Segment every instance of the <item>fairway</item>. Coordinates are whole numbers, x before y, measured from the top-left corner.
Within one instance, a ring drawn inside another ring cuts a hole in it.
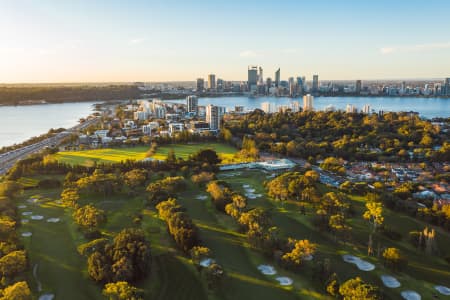
[[[149,146],[135,146],[137,147],[119,148],[113,148],[99,149],[80,151],[68,151],[56,153],[53,157],[60,162],[75,165],[92,166],[96,163],[117,163],[128,160],[142,160],[146,158],[146,154],[149,149]],[[202,143],[198,144],[178,144],[162,145],[158,147],[155,154],[151,158],[158,160],[165,160],[170,150],[173,149],[177,158],[188,159],[189,155],[193,154],[200,150],[209,148],[215,150],[223,161],[226,162],[232,161],[237,149],[229,145],[218,143]]]

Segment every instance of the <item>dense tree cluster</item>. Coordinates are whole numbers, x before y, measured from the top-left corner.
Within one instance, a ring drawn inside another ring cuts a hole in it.
[[[381,299],[380,292],[378,288],[365,282],[361,278],[357,277],[356,278],[347,280],[347,281],[340,285],[339,289],[339,293],[343,300],[354,300],[358,299],[373,300],[377,300]]]
[[[190,251],[193,247],[198,245],[199,238],[198,237],[198,230],[196,226],[192,220],[182,207],[183,206],[179,205],[175,199],[172,198],[165,201],[160,202],[156,207],[158,211],[159,215],[167,224],[169,233],[171,234],[179,248],[186,252]]]
[[[343,112],[326,112],[322,111],[293,113],[291,112],[268,114],[256,109],[253,113],[242,115],[237,115],[228,118],[224,125],[231,136],[230,141],[234,137],[242,139],[248,135],[252,135],[260,151],[272,152],[292,156],[306,158],[312,157],[318,159],[330,156],[341,157],[347,160],[408,160],[407,151],[412,151],[415,159],[426,159],[442,161],[448,161],[450,157],[450,147],[448,143],[448,134],[441,131],[439,126],[408,113],[386,113],[381,116],[374,114],[350,114]],[[434,145],[443,146],[437,151],[433,150]]]
[[[138,229],[124,229],[116,235],[111,243],[97,243],[96,249],[88,258],[88,273],[94,281],[105,283],[122,281],[133,282],[142,278],[148,273],[151,262],[151,257],[150,246],[142,230]]]
[[[175,197],[176,193],[181,191],[185,188],[186,184],[184,177],[180,176],[176,176],[172,177],[167,177],[163,179],[153,182],[148,185],[146,189],[149,194],[149,202],[154,205],[166,200],[171,197]]]
[[[287,244],[285,252],[281,257],[282,265],[286,268],[295,270],[299,269],[302,265],[304,261],[305,257],[311,256],[315,253],[317,246],[316,244],[312,243],[308,240],[296,240],[289,237]]]
[[[318,202],[318,193],[316,184],[318,183],[319,175],[316,171],[308,171],[303,174],[296,172],[286,172],[276,177],[267,183],[268,195],[278,201],[293,200],[311,203],[314,205]]]
[[[232,202],[233,191],[228,184],[224,181],[211,181],[207,186],[207,192],[210,193],[212,201],[218,211],[225,212],[225,207]]]

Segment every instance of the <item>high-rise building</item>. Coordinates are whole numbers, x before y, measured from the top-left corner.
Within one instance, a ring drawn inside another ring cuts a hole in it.
[[[366,114],[370,114],[371,108],[370,110],[370,106],[369,104],[365,104],[363,108],[363,113]]]
[[[211,130],[220,130],[221,124],[221,119],[224,113],[225,109],[224,107],[221,107],[210,104],[206,106],[206,122],[210,124],[209,125]]]
[[[361,80],[357,80],[356,83],[355,89],[355,93],[359,95],[361,92],[362,86],[362,82]]]
[[[303,97],[303,111],[313,111],[313,106],[314,96],[308,94]]]
[[[291,77],[288,79],[289,85],[289,93],[290,97],[296,97],[297,95],[297,84],[293,77]]]
[[[319,87],[319,79],[318,75],[313,75],[312,90],[311,90],[313,94],[314,94],[318,93]]]
[[[197,92],[202,92],[204,89],[204,79],[202,78],[198,78],[197,81],[196,88]]]
[[[357,112],[357,108],[353,105],[351,104],[347,104],[346,109],[346,113],[355,113]]]
[[[444,90],[443,94],[449,96],[450,96],[450,76],[449,78],[445,78],[443,89]]]
[[[278,68],[278,69],[275,73],[275,86],[278,87],[280,83],[280,68]]]
[[[258,80],[258,67],[256,66],[249,66],[248,69],[248,87],[249,91],[252,91],[252,88],[253,86],[255,90]]]
[[[198,100],[197,96],[193,95],[186,97],[187,112],[196,114],[197,116],[198,112]]]
[[[262,85],[264,84],[263,71],[262,67],[259,67],[258,82],[258,84]]]
[[[265,102],[261,103],[261,109],[266,113],[274,113],[278,110],[276,110],[276,105],[274,103],[268,102]]]
[[[208,89],[216,89],[216,85],[215,74],[209,74],[208,77]]]

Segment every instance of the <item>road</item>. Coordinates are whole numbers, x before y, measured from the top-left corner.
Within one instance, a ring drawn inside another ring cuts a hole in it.
[[[69,129],[63,132],[61,132],[50,138],[41,141],[31,145],[26,146],[1,154],[0,155],[0,175],[3,175],[18,161],[25,158],[31,154],[36,153],[42,150],[47,147],[51,147],[59,144],[63,139],[71,134],[76,132],[96,123],[101,119],[96,117],[95,118],[88,120]]]

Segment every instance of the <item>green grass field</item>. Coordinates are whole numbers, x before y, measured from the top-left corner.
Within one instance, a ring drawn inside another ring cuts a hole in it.
[[[91,166],[95,163],[116,163],[128,160],[142,160],[146,158],[146,154],[149,149],[147,146],[135,146],[137,147],[121,148],[113,148],[99,149],[80,151],[73,151],[59,152],[53,156],[53,158],[63,163],[78,165]],[[210,148],[216,151],[224,162],[232,161],[234,155],[237,151],[237,149],[229,145],[218,143],[203,143],[199,144],[183,144],[163,145],[158,147],[156,153],[151,157],[154,159],[161,160],[165,160],[169,151],[172,149],[175,151],[175,155],[179,158],[187,159],[192,154],[201,149]]]
[[[235,221],[225,214],[217,212],[209,199],[203,201],[195,199],[199,194],[208,195],[203,189],[189,182],[187,189],[179,195],[178,199],[199,228],[201,243],[211,249],[214,257],[225,269],[226,276],[219,290],[215,292],[208,291],[202,278],[189,259],[178,250],[169,234],[165,223],[159,219],[154,209],[143,209],[146,197],[143,186],[136,196],[130,196],[125,192],[105,198],[99,195],[81,194],[80,204],[92,203],[107,212],[107,223],[101,228],[104,235],[111,237],[123,228],[140,226],[144,230],[151,244],[153,259],[150,274],[143,281],[134,283],[145,291],[147,299],[207,300],[276,299],[332,299],[326,295],[321,282],[312,281],[313,262],[306,262],[301,272],[289,272],[275,265],[271,257],[266,257],[249,247],[245,236],[239,232]],[[218,177],[230,183],[235,190],[244,193],[243,184],[247,184],[263,197],[247,201],[249,207],[264,207],[270,211],[274,225],[278,227],[282,237],[292,237],[298,239],[308,239],[318,244],[318,253],[314,256],[315,261],[329,257],[333,269],[337,272],[341,281],[358,276],[382,289],[390,299],[399,299],[401,291],[410,289],[419,292],[423,299],[433,299],[435,285],[450,286],[450,273],[448,265],[440,256],[427,256],[413,248],[407,240],[409,231],[422,229],[428,225],[409,216],[385,209],[385,223],[402,234],[403,239],[397,242],[381,237],[382,246],[399,248],[409,260],[409,265],[404,271],[394,272],[384,267],[380,258],[366,256],[369,225],[361,218],[364,208],[363,197],[349,196],[356,215],[348,221],[353,228],[351,242],[344,244],[335,240],[329,233],[319,231],[312,223],[314,213],[312,208],[308,207],[306,216],[300,213],[296,202],[277,203],[267,197],[263,184],[269,174],[259,171],[243,171],[239,172],[218,173]],[[56,299],[103,299],[100,286],[90,280],[86,272],[86,259],[78,255],[76,247],[86,241],[72,221],[71,211],[57,203],[61,189],[42,190],[35,188],[25,192],[17,205],[27,205],[18,212],[30,211],[35,215],[44,215],[44,220],[31,220],[20,227],[19,232],[32,232],[32,237],[21,237],[29,254],[31,268],[27,277],[35,295],[38,296],[46,292],[54,294]],[[341,255],[346,253],[359,256],[374,264],[376,269],[369,272],[360,271],[356,266],[343,262]],[[450,234],[438,228],[436,240],[443,255],[450,252]],[[394,275],[403,285],[395,289],[385,288],[379,278],[384,274]],[[260,273],[257,268],[259,264],[273,264],[279,273],[275,276],[266,276]],[[289,276],[295,281],[292,287],[282,287],[275,281],[276,276]],[[144,218],[139,226],[132,221],[140,213]],[[61,218],[61,222],[49,223],[45,220],[51,217]],[[42,199],[35,204],[26,201],[36,196]],[[329,191],[329,187],[321,186],[321,191]],[[23,179],[31,182],[35,177]],[[236,173],[235,177],[226,175]],[[30,219],[28,215],[22,219]]]

